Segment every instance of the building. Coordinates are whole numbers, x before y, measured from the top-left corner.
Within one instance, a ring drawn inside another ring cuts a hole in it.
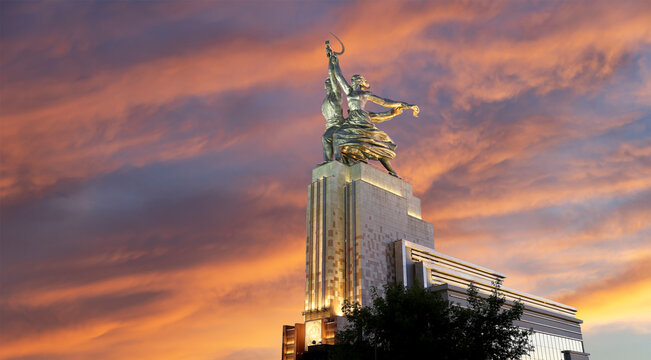
[[[399,281],[409,286],[422,286],[441,293],[444,298],[462,305],[466,300],[466,288],[473,282],[481,292],[488,293],[493,289],[492,283],[507,278],[504,274],[437,252],[434,246],[433,226],[421,219],[420,200],[413,196],[410,184],[365,164],[347,166],[335,161],[315,168],[312,175],[312,183],[308,186],[304,323],[283,327],[282,360],[297,359],[312,345],[333,344],[336,330],[343,325],[341,308],[345,300],[356,301],[365,306],[371,302],[371,287],[381,288],[389,281]],[[502,291],[510,304],[517,300],[524,304],[524,313],[517,325],[535,330],[533,341],[536,351],[524,358],[535,360],[579,360],[588,359],[583,346],[580,320],[575,317],[576,309],[566,305],[502,286]]]

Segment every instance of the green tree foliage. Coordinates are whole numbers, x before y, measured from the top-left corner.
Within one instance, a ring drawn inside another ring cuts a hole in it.
[[[518,360],[533,349],[529,339],[532,331],[519,328],[512,323],[520,318],[523,311],[523,305],[517,301],[513,306],[506,306],[506,299],[499,291],[500,283],[496,283],[496,289],[488,296],[481,296],[473,285],[468,289],[468,306],[461,306],[442,299],[440,295],[418,287],[405,288],[400,284],[390,284],[384,287],[384,296],[378,296],[374,290],[372,305],[363,308],[357,304],[345,303],[343,310],[349,323],[344,330],[337,333],[337,345],[333,348],[331,359],[409,359],[422,358],[424,354],[430,353],[433,359],[448,360]]]

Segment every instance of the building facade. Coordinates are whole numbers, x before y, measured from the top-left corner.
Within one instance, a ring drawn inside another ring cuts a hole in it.
[[[381,289],[387,282],[398,281],[408,286],[421,286],[441,293],[445,299],[463,305],[466,301],[466,290],[471,282],[483,293],[491,293],[494,282],[504,280],[506,275],[435,251],[432,225],[421,218],[420,200],[413,196],[411,184],[364,164],[349,166],[333,161],[314,169],[308,191],[306,245],[304,323],[283,327],[282,360],[296,360],[313,345],[334,344],[336,330],[344,324],[341,308],[345,300],[358,302],[364,306],[371,304],[371,288]],[[517,325],[534,330],[533,341],[536,350],[524,359],[540,360],[566,360],[589,359],[583,345],[580,323],[575,308],[502,286],[501,290],[510,305],[517,300],[524,304],[524,313]]]

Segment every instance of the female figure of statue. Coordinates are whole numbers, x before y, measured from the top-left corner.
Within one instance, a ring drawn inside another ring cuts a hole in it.
[[[397,177],[397,174],[391,165],[390,160],[394,158],[396,145],[386,133],[376,128],[374,124],[389,120],[401,113],[405,109],[411,109],[414,116],[418,116],[419,110],[418,106],[399,101],[395,101],[379,97],[366,90],[371,87],[362,75],[353,75],[349,85],[342,73],[336,54],[329,52],[329,69],[335,76],[339,84],[347,96],[349,115],[340,128],[335,131],[333,138],[334,145],[339,147],[342,162],[349,164],[371,160],[379,160],[390,174]],[[370,113],[364,109],[367,101],[373,102],[382,106],[393,108],[389,111],[380,113]]]

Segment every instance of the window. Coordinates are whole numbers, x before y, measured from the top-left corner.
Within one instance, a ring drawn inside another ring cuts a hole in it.
[[[523,359],[530,360],[563,360],[562,350],[566,350],[583,351],[582,343],[580,340],[538,332],[534,332],[531,338],[534,348],[534,350],[528,355],[523,356]]]

